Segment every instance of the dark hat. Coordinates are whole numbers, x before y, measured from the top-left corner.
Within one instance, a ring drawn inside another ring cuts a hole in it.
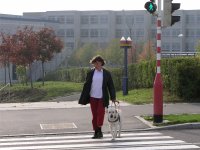
[[[105,63],[105,62],[103,58],[99,55],[95,56],[90,60],[91,65],[92,64],[93,64],[98,61],[99,62],[103,63],[102,64],[103,67]]]

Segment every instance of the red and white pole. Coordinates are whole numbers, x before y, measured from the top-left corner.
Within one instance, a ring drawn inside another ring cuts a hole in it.
[[[153,114],[154,119],[154,123],[159,123],[163,122],[163,87],[161,75],[161,32],[162,34],[161,25],[161,0],[158,0],[158,9],[157,26],[157,48],[156,71],[156,76],[154,82],[154,116]]]

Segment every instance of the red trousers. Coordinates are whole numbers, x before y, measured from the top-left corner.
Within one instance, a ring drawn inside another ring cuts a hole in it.
[[[99,127],[102,127],[103,126],[105,111],[105,107],[103,105],[103,99],[98,99],[91,97],[90,98],[90,103],[92,114],[92,118],[93,116],[92,120],[93,130],[95,130]]]

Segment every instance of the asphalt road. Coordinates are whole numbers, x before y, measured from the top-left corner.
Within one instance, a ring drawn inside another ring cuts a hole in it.
[[[32,103],[4,104],[0,104],[0,135],[8,135],[31,134],[53,133],[76,132],[92,132],[91,117],[91,112],[89,106],[82,106],[77,104],[77,100],[72,102],[50,102]],[[122,110],[122,130],[138,130],[147,129],[151,127],[149,126],[134,116],[147,115],[152,115],[153,111],[153,104],[143,105],[130,105],[125,103],[121,103],[120,109]],[[200,104],[164,104],[164,114],[192,113],[200,113]],[[105,119],[103,130],[105,132],[109,130],[107,121],[107,117]]]
[[[161,132],[165,135],[171,136],[177,139],[185,141],[188,143],[194,144],[195,145],[200,146],[200,129],[185,129],[183,130],[164,130],[159,132]]]

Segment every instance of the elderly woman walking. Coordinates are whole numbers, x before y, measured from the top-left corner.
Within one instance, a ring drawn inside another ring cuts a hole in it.
[[[94,136],[92,138],[96,139],[103,138],[102,128],[104,120],[105,112],[105,108],[108,107],[109,103],[109,99],[111,99],[114,103],[116,100],[116,94],[112,78],[110,72],[104,68],[102,67],[106,64],[105,63],[104,59],[99,55],[97,55],[90,60],[90,63],[93,64],[94,68],[93,68],[87,73],[86,80],[84,84],[82,92],[79,100],[79,104],[85,105],[89,103],[90,103],[91,110],[92,114],[92,124],[94,132]]]

